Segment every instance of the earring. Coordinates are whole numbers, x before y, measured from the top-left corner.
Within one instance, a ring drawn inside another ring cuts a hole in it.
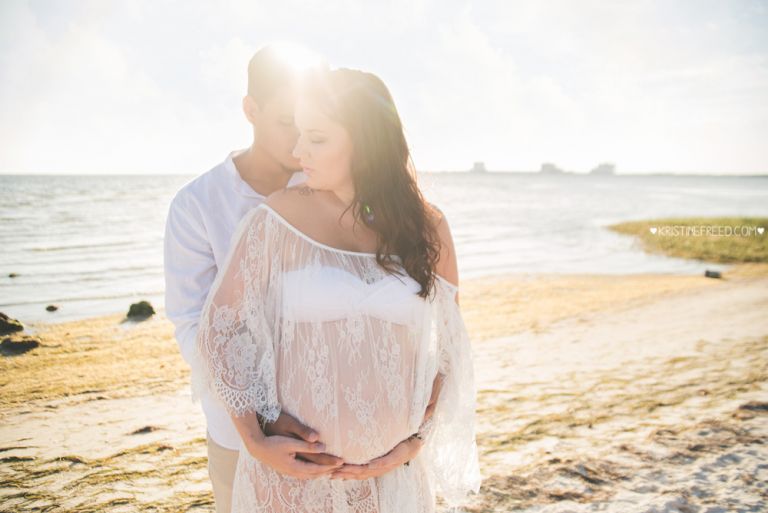
[[[372,210],[370,206],[369,205],[364,203],[363,206],[363,210],[365,219],[368,224],[372,224],[374,220],[374,215]]]

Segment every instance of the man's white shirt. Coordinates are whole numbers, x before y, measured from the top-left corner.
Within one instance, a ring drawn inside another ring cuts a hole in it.
[[[232,159],[242,150],[231,152],[223,162],[182,186],[171,201],[166,222],[164,243],[165,303],[166,316],[175,326],[175,336],[184,360],[191,365],[198,323],[203,306],[218,270],[224,263],[232,242],[232,237],[240,221],[247,212],[264,201],[265,197],[255,191],[243,180]],[[238,450],[240,437],[227,411],[210,397],[203,395],[200,399],[210,435],[214,442],[229,449]],[[302,182],[307,178],[303,172],[295,172],[288,183],[289,187]]]

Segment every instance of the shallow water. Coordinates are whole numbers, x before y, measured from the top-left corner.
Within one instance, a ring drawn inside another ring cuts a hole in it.
[[[706,268],[723,270],[729,267],[644,253],[633,238],[617,234],[604,227],[622,221],[671,216],[768,216],[768,177],[632,176],[597,177],[582,175],[546,176],[518,173],[421,173],[419,182],[427,199],[437,204],[448,217],[457,249],[460,274],[465,278],[508,272],[536,274],[542,272],[616,274],[660,272],[700,274]],[[0,175],[0,238],[3,248],[0,257],[0,311],[24,321],[59,321],[127,311],[129,304],[146,298],[158,309],[163,305],[162,245],[167,208],[175,192],[194,176],[24,176]],[[61,307],[55,314],[44,311],[50,303]]]

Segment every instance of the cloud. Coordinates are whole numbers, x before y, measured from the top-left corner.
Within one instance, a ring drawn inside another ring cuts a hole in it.
[[[10,0],[0,6],[0,110],[0,172],[201,172],[220,161],[229,150],[249,144],[250,130],[240,111],[248,58],[260,44],[274,39],[293,40],[325,55],[332,65],[362,68],[380,74],[392,91],[407,129],[416,164],[420,169],[465,169],[481,159],[492,169],[534,170],[544,161],[554,161],[566,169],[585,171],[604,159],[617,162],[620,171],[766,172],[764,141],[768,135],[768,11],[762,2],[677,1],[482,1],[354,2],[346,0],[267,2],[232,0],[225,2],[27,2]]]
[[[2,167],[13,171],[22,168],[38,171],[102,172],[107,171],[128,172],[140,165],[152,167],[152,159],[164,149],[158,144],[157,122],[165,125],[177,118],[179,106],[166,96],[155,81],[129,60],[124,49],[105,38],[89,19],[71,21],[54,33],[42,29],[40,20],[25,6],[19,6],[15,12],[16,39],[11,47],[3,45],[3,82],[0,106],[4,114],[0,129],[0,137],[4,141],[0,161]]]

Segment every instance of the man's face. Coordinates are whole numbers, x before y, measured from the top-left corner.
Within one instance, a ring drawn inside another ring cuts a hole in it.
[[[262,106],[256,122],[257,140],[264,150],[285,168],[292,172],[300,169],[299,160],[292,155],[292,151],[296,144],[299,134],[294,122],[294,113],[295,93],[293,89],[287,88],[275,94]]]

